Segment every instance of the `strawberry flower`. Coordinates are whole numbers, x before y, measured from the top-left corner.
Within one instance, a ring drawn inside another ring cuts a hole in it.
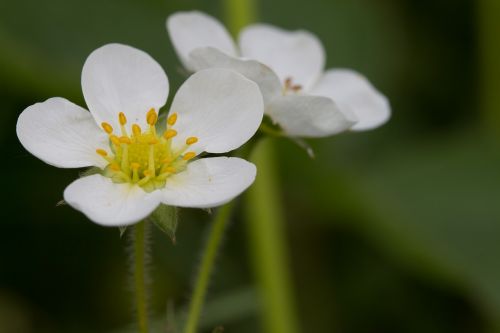
[[[367,79],[357,72],[347,69],[330,69],[324,72],[325,58],[325,51],[319,39],[308,31],[288,31],[266,24],[256,24],[248,26],[240,32],[238,47],[224,26],[214,18],[203,13],[194,11],[174,13],[167,20],[167,28],[170,38],[181,61],[188,70],[193,71],[209,68],[227,68],[237,71],[258,84],[265,102],[265,113],[290,136],[307,137],[322,137],[332,135],[346,130],[361,131],[378,127],[388,120],[391,112],[387,98],[375,89]]]
[[[161,203],[172,206],[205,208],[218,206],[231,200],[252,184],[257,171],[254,165],[240,158],[217,157],[201,158],[202,153],[224,153],[237,148],[251,138],[260,125],[263,114],[262,96],[256,84],[238,73],[225,69],[209,69],[200,71],[190,77],[180,88],[174,98],[165,124],[158,124],[158,111],[167,101],[169,86],[167,76],[158,63],[143,51],[121,44],[108,44],[92,52],[84,64],[81,81],[84,97],[90,112],[58,96],[30,106],[19,115],[16,129],[19,140],[28,151],[50,165],[63,168],[98,167],[99,173],[78,179],[64,190],[64,199],[69,205],[82,212],[91,220],[104,226],[124,226],[138,222],[153,212]]]

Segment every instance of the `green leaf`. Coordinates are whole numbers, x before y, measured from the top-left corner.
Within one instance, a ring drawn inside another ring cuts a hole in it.
[[[177,207],[169,206],[162,204],[150,215],[148,219],[158,227],[162,231],[169,237],[175,245],[176,239],[175,235],[177,227],[178,221],[178,216]]]

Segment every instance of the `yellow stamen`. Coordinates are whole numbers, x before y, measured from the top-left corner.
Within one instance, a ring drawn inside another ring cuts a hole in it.
[[[109,123],[103,122],[102,121],[101,125],[103,129],[106,133],[111,134],[113,132],[113,128]]]
[[[152,137],[149,141],[149,144],[152,145],[154,145],[158,143],[159,142],[158,138],[154,137],[153,139]]]
[[[167,164],[171,163],[171,159],[167,158],[164,159],[160,162],[163,164]]]
[[[115,171],[119,171],[121,170],[119,165],[115,163],[114,163],[110,165],[111,170]]]
[[[148,170],[151,174],[153,177],[155,174],[155,165],[154,145],[150,145],[149,155],[148,164]]]
[[[119,142],[125,144],[130,144],[132,143],[129,137],[125,136],[121,136],[119,139]]]
[[[198,138],[196,137],[190,137],[186,139],[186,143],[187,145],[191,145],[197,142],[198,142]]]
[[[105,150],[101,149],[96,149],[96,153],[104,157],[106,157],[108,154]]]
[[[173,167],[167,167],[165,170],[166,172],[171,173],[175,173],[176,171],[177,170]]]
[[[119,122],[121,126],[122,124],[122,126],[126,124],[127,123],[127,119],[124,113],[122,112],[120,112],[119,115]]]
[[[169,130],[165,131],[163,135],[167,140],[172,138],[176,136],[177,135],[177,131],[172,129],[167,129]]]
[[[138,170],[140,168],[140,164],[135,162],[133,162],[132,164],[131,162],[132,174],[132,181],[133,183],[137,183],[139,181],[139,177]]]
[[[153,173],[149,170],[146,170],[142,173],[147,177],[153,176],[152,175]]]
[[[183,160],[187,161],[195,157],[196,155],[196,153],[194,152],[187,152],[185,155],[184,153]]]
[[[139,125],[137,124],[133,124],[132,127],[132,131],[135,136],[140,136],[141,134],[141,129]]]
[[[172,126],[176,123],[177,119],[177,113],[174,113],[170,115],[167,120],[167,124],[171,126]]]
[[[147,122],[150,126],[154,126],[156,124],[158,116],[154,108],[151,108],[148,112],[146,117],[147,121]]]
[[[120,140],[117,136],[113,135],[112,136],[111,134],[110,139],[112,142],[113,143],[118,146],[120,145]]]

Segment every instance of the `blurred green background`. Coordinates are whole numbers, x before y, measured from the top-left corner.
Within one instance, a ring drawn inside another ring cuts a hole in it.
[[[286,231],[295,296],[303,332],[500,332],[500,150],[498,131],[500,124],[500,2],[496,0],[471,1],[459,0],[276,0],[258,2],[258,19],[289,29],[303,28],[316,33],[326,46],[329,67],[351,67],[365,74],[391,101],[394,115],[389,123],[378,130],[362,133],[349,133],[326,139],[309,141],[317,154],[313,161],[302,150],[287,140],[278,141],[279,173],[287,220]],[[46,0],[0,1],[0,143],[2,151],[2,207],[0,215],[0,333],[45,333],[124,332],[133,322],[128,266],[128,242],[116,230],[97,226],[67,206],[56,207],[64,189],[81,171],[49,167],[25,151],[15,137],[16,118],[26,106],[59,95],[84,106],[80,85],[80,71],[89,52],[108,42],[121,42],[145,50],[163,65],[171,82],[171,98],[184,77],[165,30],[165,17],[178,10],[200,9],[223,20],[227,17],[220,1],[194,0]],[[230,332],[261,332],[244,222],[237,213],[230,227],[209,292],[208,304],[202,323],[206,333],[221,324]],[[176,245],[153,229],[151,314],[158,319],[156,332],[162,332],[168,300],[181,309],[189,299],[190,287],[211,216],[204,211],[182,210]]]

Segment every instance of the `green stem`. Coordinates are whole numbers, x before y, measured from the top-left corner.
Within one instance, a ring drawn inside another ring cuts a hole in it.
[[[232,202],[220,207],[210,230],[205,248],[204,249],[199,269],[195,283],[193,294],[189,308],[187,320],[184,331],[186,333],[195,333],[197,328],[205,297],[211,274],[212,274],[217,253],[221,243],[225,229],[229,221],[230,216],[234,203]]]
[[[140,222],[135,225],[134,230],[134,240],[133,244],[134,250],[134,281],[136,296],[136,307],[138,323],[139,333],[148,333],[148,323],[147,304],[146,283],[145,279],[146,271],[145,265],[146,249],[146,227],[145,222]]]
[[[500,88],[500,62],[497,60],[500,59],[500,45],[498,42],[498,37],[500,33],[500,2],[497,0],[481,0],[477,2],[479,19],[479,38],[480,54],[479,61],[481,77],[480,86],[481,107],[483,112],[483,117],[488,128],[494,133],[498,135],[500,127],[500,113],[498,112],[500,107],[500,96],[498,92]]]
[[[261,316],[263,317],[264,331],[270,333],[295,333],[299,331],[294,307],[290,277],[288,267],[287,247],[285,240],[285,220],[279,196],[274,149],[270,138],[260,141],[250,159],[257,165],[258,176],[255,182],[248,192],[245,212],[247,217],[246,221],[248,232],[249,248],[257,283],[257,287],[262,304]]]
[[[257,16],[257,0],[223,0],[224,9],[225,9],[226,24],[230,32],[235,36],[240,30],[242,28],[248,24],[253,22]]]

